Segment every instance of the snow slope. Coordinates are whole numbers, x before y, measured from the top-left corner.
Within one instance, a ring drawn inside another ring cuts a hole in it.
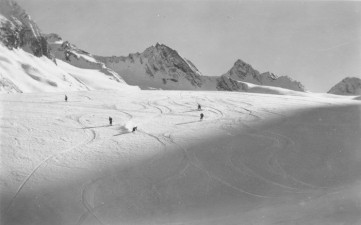
[[[63,42],[57,35],[53,34],[44,36],[40,30],[27,13],[15,2],[11,0],[0,0],[0,93],[27,92],[45,92],[68,91],[103,89],[121,89],[129,87],[117,73],[105,67],[103,63],[98,62],[87,53],[78,49],[74,46],[67,42]],[[67,59],[66,61],[74,66],[68,65],[60,61],[57,67],[57,62],[53,55],[60,59]]]
[[[17,95],[0,95],[1,160],[0,189],[1,224],[11,225],[80,224],[84,225],[143,224],[221,224],[225,225],[238,224],[328,224],[361,224],[361,151],[361,103],[347,97],[325,98],[319,95],[295,96],[231,92],[157,91],[125,91],[88,91],[70,93],[68,102],[63,102],[63,93],[37,93]],[[203,121],[198,120],[200,112],[196,110],[197,103],[201,104],[205,117]],[[113,117],[113,126],[108,126],[108,116]],[[130,132],[132,126],[138,126],[138,132]]]
[[[84,69],[73,66],[58,59],[57,64],[45,56],[39,57],[29,53],[20,48],[11,50],[0,44],[0,92],[5,93],[22,92],[26,93],[33,92],[53,92],[76,91],[83,90],[106,89],[119,89],[136,88],[128,85],[120,78],[116,78],[112,76],[108,76],[98,69]]]
[[[103,63],[96,60],[93,55],[85,51],[78,48],[74,45],[67,41],[63,41],[59,35],[55,34],[44,35],[51,49],[51,53],[58,59],[68,63],[74,66],[79,68],[86,69],[97,70],[102,76],[119,82],[124,83],[123,78],[118,74],[114,71],[106,67]]]
[[[342,95],[361,95],[361,79],[356,77],[347,77],[338,83],[327,92],[331,94]]]
[[[105,64],[109,68],[117,72],[129,85],[136,85],[143,89],[183,90],[202,90],[202,81],[201,74],[195,66],[188,60],[180,56],[177,51],[174,50],[163,44],[157,44],[155,46],[151,46],[141,53],[130,54],[126,57],[122,56],[118,57],[115,56],[111,57],[96,56],[95,58]]]

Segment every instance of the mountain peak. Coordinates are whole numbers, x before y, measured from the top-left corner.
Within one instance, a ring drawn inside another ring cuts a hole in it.
[[[327,92],[331,94],[344,95],[361,95],[361,79],[356,77],[347,77],[345,78],[334,86]]]
[[[248,65],[246,62],[240,59],[237,59],[235,63],[233,64],[236,65]]]
[[[237,59],[232,68],[224,75],[237,81],[241,81],[251,83],[258,85],[262,85],[280,87],[289,89],[297,91],[304,91],[304,86],[299,82],[295,81],[290,78],[286,76],[282,76],[280,77],[270,72],[261,73],[253,68],[251,65],[240,59]]]
[[[9,0],[0,0],[0,13],[3,17],[1,18],[0,29],[0,40],[8,49],[19,48],[19,47],[26,51],[39,57],[44,55],[51,58],[48,46],[46,40],[42,35],[37,25],[32,21],[30,17],[15,1]]]

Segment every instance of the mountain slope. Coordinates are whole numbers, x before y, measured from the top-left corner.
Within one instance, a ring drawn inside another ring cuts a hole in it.
[[[232,80],[242,81],[259,85],[271,86],[284,88],[296,91],[300,91],[304,92],[305,90],[304,86],[300,82],[292,80],[289,76],[281,76],[279,77],[274,74],[269,72],[261,73],[256,70],[250,65],[239,59],[234,63],[232,68],[225,74],[222,76],[225,76],[234,79]]]
[[[98,62],[75,47],[66,42],[62,42],[57,35],[43,35],[38,27],[18,4],[9,0],[0,0],[0,93],[33,92],[45,92],[91,90],[100,89],[121,89],[130,87],[123,80],[119,75],[107,68],[102,63]],[[64,60],[64,51],[67,57],[64,62],[55,59],[53,55],[59,59]],[[80,60],[87,57],[88,60]],[[71,57],[75,55],[80,57]]]
[[[261,74],[251,66],[239,59],[227,73],[221,76],[204,76],[191,61],[179,55],[178,52],[163,44],[157,44],[148,48],[142,53],[129,54],[129,56],[109,57],[95,56],[79,48],[67,41],[63,41],[59,35],[55,34],[43,35],[37,26],[20,6],[11,0],[0,0],[0,41],[8,50],[3,52],[3,58],[12,58],[11,62],[4,60],[0,61],[0,92],[62,91],[125,88],[127,84],[139,86],[143,89],[188,90],[251,91],[238,81],[261,85],[279,87],[299,91],[304,91],[303,86],[298,82],[294,81],[288,77],[278,77],[269,72]],[[19,50],[23,50],[37,57],[46,57],[51,60],[43,60],[44,66],[31,60],[40,61]],[[9,51],[15,51],[15,55]]]
[[[257,70],[253,69],[250,65],[238,59],[233,67],[225,74],[221,76],[203,76],[202,74],[191,61],[179,55],[176,51],[165,45],[157,43],[155,46],[151,46],[141,53],[130,54],[126,57],[122,56],[118,57],[114,56],[110,57],[95,56],[97,60],[101,61],[108,67],[120,74],[128,84],[134,85],[138,85],[143,89],[160,89],[171,90],[175,89],[182,90],[210,90],[233,91],[244,91],[246,90],[233,81],[241,81],[261,85],[279,87],[297,91],[306,91],[300,82],[295,81],[288,77],[284,76],[278,77],[273,74],[268,72],[260,74]]]
[[[352,77],[348,77],[346,78],[345,78],[334,86],[327,92],[331,94],[344,95],[361,95],[361,80],[360,78]]]
[[[55,34],[49,34],[44,36],[50,46],[51,52],[56,58],[68,63],[76,67],[86,69],[90,69],[97,70],[102,73],[110,79],[114,80],[118,82],[124,83],[122,77],[112,70],[108,68],[102,63],[98,61],[89,53],[76,47],[76,46],[67,41],[63,41],[59,35]]]
[[[11,50],[0,44],[0,93],[12,93],[47,92],[53,92],[76,91],[86,90],[113,89],[119,90],[129,88],[131,87],[123,81],[116,81],[105,76],[100,70],[78,68],[60,60],[57,61],[58,66],[51,60],[45,56],[39,57],[33,55],[20,48]]]
[[[202,89],[202,83],[201,74],[198,70],[189,60],[183,58],[174,50],[162,44],[157,43],[155,46],[151,46],[141,53],[130,54],[126,57],[122,56],[118,57],[114,56],[110,57],[95,56],[96,59],[104,63],[108,67],[119,73],[128,84],[133,85],[137,85],[144,89],[153,89],[151,88],[170,90],[187,90]]]
[[[15,2],[10,0],[0,0],[0,40],[8,49],[20,48],[36,56],[46,56],[49,58],[51,58],[49,50],[47,43],[45,39],[41,34],[40,30],[36,24],[32,21],[30,16]]]

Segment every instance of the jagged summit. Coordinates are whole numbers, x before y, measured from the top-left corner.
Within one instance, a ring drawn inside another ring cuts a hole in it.
[[[238,59],[233,66],[227,73],[223,75],[237,81],[241,81],[255,84],[260,85],[272,86],[276,87],[280,87],[297,91],[305,91],[304,86],[299,82],[292,79],[287,76],[278,76],[270,72],[261,73],[255,69],[249,64],[240,59]]]
[[[361,79],[356,77],[347,77],[345,78],[334,86],[327,92],[331,94],[344,95],[361,95]]]
[[[122,56],[115,57],[117,56],[108,57],[96,56],[95,58],[103,63],[108,67],[120,74],[128,84],[137,85],[144,89],[166,89],[191,90],[201,88],[202,85],[201,74],[193,63],[179,55],[177,51],[163,44],[156,43],[154,46],[150,46],[141,53],[136,53],[130,54],[126,57]]]
[[[39,57],[44,55],[48,57],[48,58],[52,58],[50,54],[49,48],[45,39],[41,34],[40,30],[36,24],[32,21],[30,16],[15,2],[11,0],[0,0],[0,42],[4,44],[7,48],[11,49],[16,48],[21,48],[30,53],[35,55]]]
[[[250,78],[256,80],[258,80],[259,72],[256,70],[249,64],[240,59],[238,59],[234,64],[232,68],[228,72],[231,78],[232,77],[234,79],[239,80],[237,79],[244,80]]]

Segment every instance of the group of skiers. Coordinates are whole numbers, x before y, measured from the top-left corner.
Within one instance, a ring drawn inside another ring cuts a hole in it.
[[[109,117],[109,125],[112,126],[112,123],[113,121],[112,117]],[[200,115],[200,120],[203,120],[204,116],[204,115],[202,112]],[[137,130],[137,126],[136,126],[132,128],[132,132],[135,132]],[[198,104],[198,111],[199,111],[203,110],[201,108],[201,106],[202,105]],[[68,100],[68,98],[66,94],[65,96],[65,102],[69,101]]]

